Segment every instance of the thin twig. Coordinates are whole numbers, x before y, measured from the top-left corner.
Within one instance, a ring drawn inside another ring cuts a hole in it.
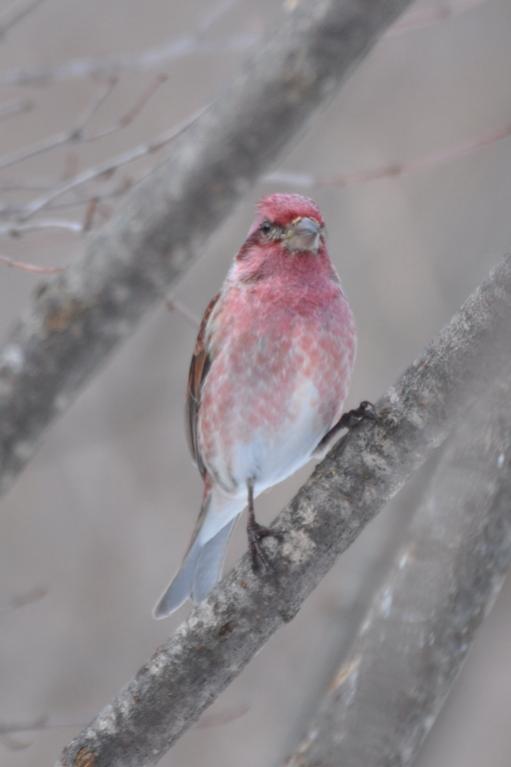
[[[195,329],[199,328],[200,322],[200,318],[198,317],[186,307],[177,298],[166,297],[164,300],[165,305],[169,311],[178,313],[180,315],[186,320],[189,325]]]
[[[200,39],[205,30],[200,27],[198,35],[182,36],[165,42],[160,45],[137,54],[122,54],[115,56],[73,59],[53,67],[28,70],[16,69],[6,70],[0,77],[0,85],[18,86],[23,85],[41,85],[71,79],[85,79],[92,76],[118,75],[124,72],[138,72],[153,71],[177,60],[187,57],[222,55],[229,53],[243,53],[261,42],[261,36],[256,32],[239,35],[217,42]],[[443,23],[447,20],[487,2],[487,0],[461,0],[461,2],[447,2],[438,9],[418,13],[416,17],[410,13],[410,19],[404,22],[403,28],[397,28],[389,31],[389,36],[395,36],[438,23]],[[225,2],[226,7],[230,7],[231,3]]]
[[[95,115],[101,106],[111,93],[116,83],[112,78],[94,97],[84,113],[75,126],[68,130],[57,133],[42,140],[30,146],[13,153],[0,158],[0,170],[4,170],[14,165],[33,158],[67,144],[83,141],[83,132],[88,123]]]
[[[186,57],[210,56],[245,52],[261,41],[260,35],[247,33],[220,42],[198,41],[194,37],[183,36],[136,55],[127,54],[114,56],[73,59],[51,68],[30,70],[12,69],[0,74],[0,85],[7,86],[41,85],[73,79],[86,79],[90,77],[119,75],[128,72],[149,72]]]
[[[9,608],[15,610],[26,607],[38,602],[46,596],[48,592],[48,588],[43,586],[34,586],[34,587],[24,592],[11,597],[9,601]]]
[[[49,590],[45,587],[40,586],[36,586],[29,590],[15,595],[11,597],[6,605],[0,607],[0,613],[4,613],[11,612],[35,603],[39,601],[46,596]]]
[[[17,69],[8,71],[0,76],[0,84],[11,85],[44,84],[68,79],[118,75],[126,71],[150,71],[186,56],[209,55],[228,52],[245,51],[260,39],[258,35],[243,35],[220,42],[211,42],[203,39],[209,30],[227,13],[237,4],[240,0],[221,0],[217,4],[202,13],[197,29],[192,35],[185,35],[165,42],[161,45],[134,55],[128,54],[98,58],[73,59],[51,68],[25,72]]]
[[[37,198],[26,206],[14,207],[5,206],[1,211],[4,215],[8,213],[23,222],[46,208],[54,201],[85,184],[104,176],[114,173],[120,168],[136,160],[158,151],[176,138],[198,118],[205,108],[196,112],[173,128],[161,134],[157,138],[131,148],[118,155],[81,172],[72,178],[52,188],[46,193]]]
[[[432,8],[409,12],[404,18],[400,20],[386,33],[385,37],[397,37],[412,31],[417,30],[445,22],[459,15],[475,9],[485,4],[488,0],[456,0],[453,2],[444,2],[437,6]]]
[[[91,198],[86,207],[84,219],[82,227],[84,232],[90,231],[93,226],[94,217],[96,213],[98,206],[98,197]]]
[[[110,127],[84,139],[87,141],[95,140],[110,135],[120,129],[129,126],[141,113],[149,101],[155,94],[162,84],[166,82],[168,77],[165,73],[161,73],[152,79],[132,106],[124,113],[120,117],[117,122]]]
[[[423,156],[409,162],[398,162],[386,163],[371,169],[336,174],[322,177],[310,174],[291,171],[275,171],[265,176],[266,183],[285,184],[303,189],[326,187],[347,187],[386,179],[403,177],[414,173],[428,170],[432,168],[459,159],[511,137],[511,123],[503,127],[482,136],[470,139],[446,149]]]
[[[158,75],[145,89],[132,106],[111,125],[106,128],[89,133],[85,131],[101,107],[110,96],[117,83],[116,78],[111,78],[101,91],[96,94],[84,114],[73,128],[50,136],[37,143],[9,155],[0,158],[0,171],[61,147],[69,145],[75,146],[94,142],[109,136],[130,125],[138,116],[151,98],[166,79],[166,75]]]
[[[20,723],[14,723],[5,724],[0,721],[0,743],[9,750],[16,751],[25,750],[30,747],[33,743],[23,741],[14,736],[27,732],[43,729],[46,718],[43,716],[25,725]]]
[[[24,272],[31,273],[38,276],[45,275],[53,275],[61,273],[65,270],[66,267],[54,266],[50,266],[46,267],[22,261],[19,261],[3,255],[0,255],[0,262],[6,266],[17,269]]]
[[[0,722],[0,736],[7,734],[15,734],[39,730],[46,727],[48,720],[47,716],[43,715],[34,720],[24,723],[19,722],[5,723]]]
[[[49,218],[47,219],[38,219],[31,222],[18,224],[14,223],[5,225],[0,225],[0,237],[20,237],[25,234],[35,232],[39,232],[43,230],[58,230],[68,232],[75,234],[82,234],[85,230],[84,224],[77,221],[73,221],[65,219],[55,219]]]
[[[220,0],[217,4],[210,7],[205,6],[202,12],[199,16],[198,25],[196,33],[197,38],[199,39],[209,32],[221,18],[234,9],[236,5],[238,5],[240,0]]]
[[[9,194],[16,192],[43,192],[48,190],[56,184],[54,180],[50,182],[46,179],[41,178],[39,179],[28,181],[21,181],[14,178],[9,178],[0,183],[0,193]]]
[[[11,31],[14,27],[38,8],[46,0],[30,0],[27,2],[21,2],[17,0],[5,11],[0,16],[0,41],[4,38],[7,33]]]
[[[118,199],[129,192],[136,182],[141,180],[145,177],[143,176],[137,180],[128,177],[123,179],[113,188],[105,192],[94,194],[94,198],[97,203]],[[91,198],[87,196],[81,196],[76,199],[63,202],[58,202],[50,205],[46,208],[50,211],[57,210],[64,210],[89,204]],[[154,149],[153,154],[159,150]],[[118,170],[114,169],[112,174]],[[98,179],[101,180],[101,175]]]
[[[43,715],[26,723],[18,722],[5,723],[0,721],[0,739],[5,737],[19,734],[54,730],[61,729],[78,729],[84,726],[84,721],[80,722],[74,721],[70,722],[52,721],[47,715]],[[246,703],[242,703],[213,713],[207,714],[195,725],[198,729],[218,727],[237,720],[242,717],[250,710],[250,706]],[[25,748],[32,744],[19,744],[18,742],[14,745],[14,749],[19,748]],[[12,744],[10,741],[7,747],[12,748]]]
[[[423,156],[409,162],[398,162],[386,163],[375,168],[337,174],[327,177],[292,171],[278,170],[272,172],[263,177],[266,183],[287,185],[302,189],[310,189],[330,186],[343,188],[388,179],[398,178],[428,170],[470,155],[507,139],[511,136],[511,123],[492,132],[470,139],[446,149]],[[113,173],[133,159],[139,159],[157,151],[166,145],[160,138],[135,147],[117,158],[112,158],[106,166],[94,166],[66,182],[71,184],[71,191],[78,189],[81,185]],[[96,193],[92,197],[84,195],[73,200],[58,202],[49,202],[42,207],[49,211],[64,210],[89,205],[93,198],[96,203],[121,197],[128,192],[135,181],[125,178],[117,187],[106,192]],[[24,206],[5,205],[0,210],[0,214],[21,217],[29,212],[30,203]],[[49,183],[34,187],[22,187],[26,191],[45,191],[40,200],[54,193],[58,187]],[[19,186],[11,182],[12,186],[4,186],[2,191],[17,191]],[[4,232],[8,229],[17,229],[15,223],[12,227],[6,226],[2,228]],[[76,233],[80,233],[80,227],[68,227]],[[88,231],[90,227],[83,230]]]
[[[35,103],[30,99],[25,98],[23,99],[17,99],[0,103],[0,120],[3,120],[19,114],[25,113],[33,109]]]

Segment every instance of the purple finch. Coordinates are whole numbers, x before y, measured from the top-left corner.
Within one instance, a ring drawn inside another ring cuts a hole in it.
[[[339,427],[348,426],[368,413],[367,403],[341,418],[356,353],[356,333],[353,315],[326,247],[324,221],[314,201],[296,194],[273,194],[259,201],[256,218],[230,269],[221,291],[210,301],[201,324],[189,372],[187,400],[187,422],[190,447],[204,483],[202,507],[192,540],[179,570],[154,610],[156,618],[166,617],[188,598],[201,602],[220,578],[228,540],[237,516],[248,508],[247,532],[254,568],[267,563],[262,538],[279,534],[255,522],[254,499],[260,492],[285,479],[306,463]]]

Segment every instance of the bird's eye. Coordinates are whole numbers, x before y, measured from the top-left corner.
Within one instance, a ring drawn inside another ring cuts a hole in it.
[[[260,229],[261,233],[265,235],[265,236],[269,236],[272,233],[273,227],[270,221],[266,220],[261,224]]]

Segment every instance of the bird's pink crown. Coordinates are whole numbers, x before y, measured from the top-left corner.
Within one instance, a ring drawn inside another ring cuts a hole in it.
[[[286,226],[299,217],[308,217],[313,218],[323,224],[323,218],[317,205],[312,199],[298,194],[284,193],[275,193],[262,198],[257,205],[258,215],[258,220],[263,220],[265,217],[282,226]]]

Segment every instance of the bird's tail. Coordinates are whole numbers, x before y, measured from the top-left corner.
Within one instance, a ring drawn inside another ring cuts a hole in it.
[[[195,603],[202,601],[221,578],[227,545],[238,514],[243,510],[243,503],[230,501],[226,507],[214,493],[206,492],[198,521],[188,550],[178,571],[154,608],[153,615],[156,619],[163,619],[176,610],[190,597]]]

